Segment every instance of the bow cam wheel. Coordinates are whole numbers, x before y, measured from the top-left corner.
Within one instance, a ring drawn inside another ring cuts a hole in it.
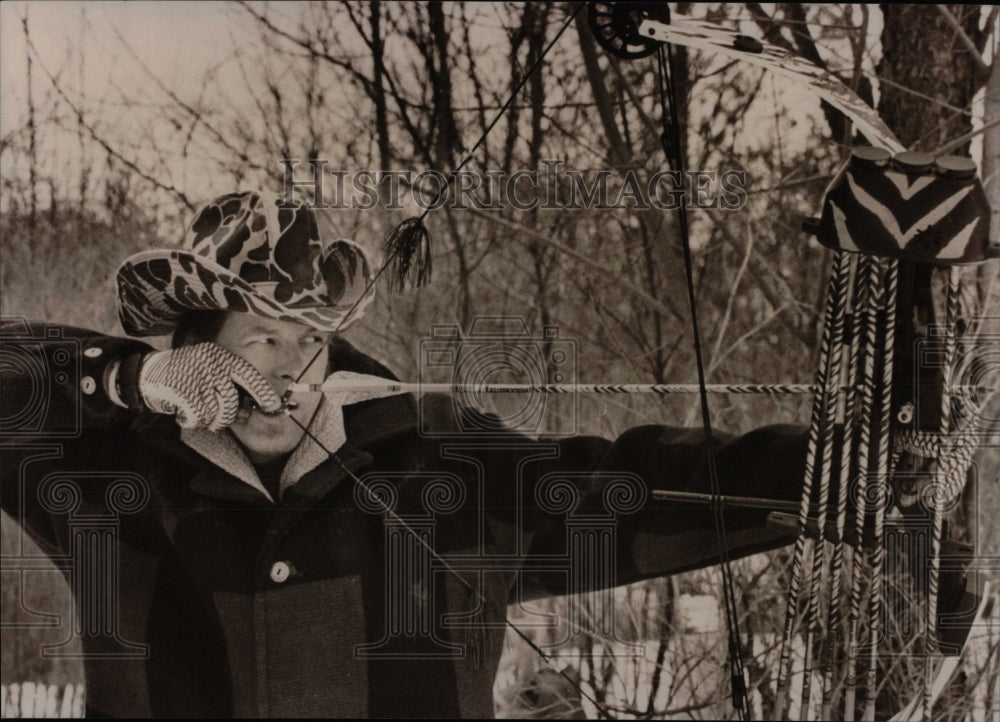
[[[644,19],[652,19],[669,23],[669,9],[667,3],[631,2],[592,2],[588,8],[588,19],[593,34],[599,44],[608,52],[623,59],[638,59],[651,55],[662,43],[639,35],[639,26]]]

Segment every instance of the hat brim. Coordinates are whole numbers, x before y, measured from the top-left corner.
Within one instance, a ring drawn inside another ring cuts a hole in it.
[[[151,250],[136,254],[123,262],[116,275],[120,321],[126,333],[133,336],[149,336],[170,334],[184,315],[192,311],[219,310],[254,314],[278,320],[297,322],[324,332],[340,332],[359,318],[375,295],[364,274],[354,277],[350,287],[343,289],[339,299],[331,305],[312,303],[282,304],[232,272],[204,256],[183,250]],[[363,252],[355,246],[357,254],[363,259]]]

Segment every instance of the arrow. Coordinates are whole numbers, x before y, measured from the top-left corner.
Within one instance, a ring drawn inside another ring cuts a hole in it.
[[[544,384],[480,383],[476,384],[403,382],[375,377],[349,378],[339,378],[335,374],[322,383],[294,383],[289,385],[288,390],[294,393],[376,392],[382,395],[409,393],[479,393],[496,394],[519,393],[525,394],[552,393],[675,394],[698,393],[698,384]],[[745,394],[752,393],[790,394],[811,394],[817,391],[815,384],[715,384],[707,386],[708,392]]]

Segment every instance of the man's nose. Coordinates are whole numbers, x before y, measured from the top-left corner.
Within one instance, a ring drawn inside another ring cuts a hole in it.
[[[273,371],[274,377],[283,382],[282,387],[298,378],[308,362],[305,351],[297,344],[285,344],[280,347],[278,356]]]

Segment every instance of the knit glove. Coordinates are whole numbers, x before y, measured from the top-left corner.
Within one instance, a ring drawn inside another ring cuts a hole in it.
[[[240,401],[237,386],[246,391],[264,412],[275,412],[281,407],[281,399],[271,386],[249,362],[214,343],[201,343],[170,350],[150,353],[143,358],[138,374],[137,389],[142,401],[152,411],[176,416],[179,426],[187,428],[204,427],[211,431],[217,431],[230,425],[236,419]]]

